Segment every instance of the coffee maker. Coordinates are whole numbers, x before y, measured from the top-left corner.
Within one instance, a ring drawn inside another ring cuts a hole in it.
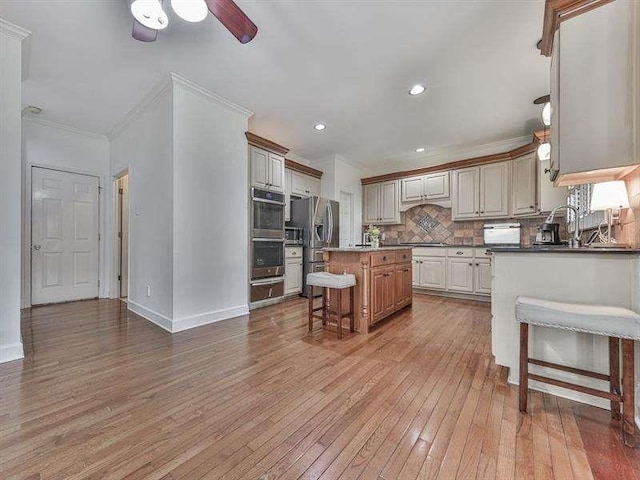
[[[545,222],[537,227],[536,239],[534,243],[536,245],[560,245],[561,243],[559,232],[559,223],[549,223]]]

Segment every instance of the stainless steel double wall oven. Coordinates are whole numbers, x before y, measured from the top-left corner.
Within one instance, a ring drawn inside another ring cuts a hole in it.
[[[256,302],[281,297],[284,293],[285,256],[284,250],[285,236],[285,195],[281,193],[260,189],[254,187],[251,191],[251,286],[250,302]]]

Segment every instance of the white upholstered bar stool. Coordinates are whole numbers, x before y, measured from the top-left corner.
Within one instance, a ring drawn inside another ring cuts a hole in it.
[[[634,393],[634,340],[640,340],[640,315],[628,309],[617,307],[563,303],[528,297],[518,297],[516,301],[516,318],[520,325],[520,366],[519,410],[526,414],[528,383],[529,379],[565,388],[610,400],[613,420],[621,420],[620,402],[623,406],[622,419],[623,438],[625,445],[634,447],[638,435],[634,417],[635,402]],[[562,329],[609,337],[609,374],[603,374],[530,358],[528,354],[528,325]],[[529,373],[528,364],[551,368],[610,382],[610,392],[582,386],[544,376]],[[620,342],[622,342],[623,359],[622,370],[622,391],[620,387]]]
[[[309,307],[308,317],[309,327],[309,333],[313,328],[313,319],[317,318],[321,319],[324,326],[334,317],[337,325],[337,337],[342,339],[342,319],[347,316],[350,320],[350,332],[355,332],[354,302],[354,298],[356,279],[354,274],[334,274],[327,272],[316,272],[307,274],[306,282],[308,287]],[[342,311],[342,290],[348,289],[350,293],[350,310],[346,313]],[[314,300],[313,291],[314,287],[319,287],[323,288],[322,303],[321,307],[314,307]],[[328,298],[329,289],[336,292],[335,310],[331,313]],[[322,309],[322,316],[313,313]]]

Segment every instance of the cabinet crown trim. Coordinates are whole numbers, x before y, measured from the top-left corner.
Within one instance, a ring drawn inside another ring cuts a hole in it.
[[[250,132],[245,132],[245,135],[249,144],[254,146],[259,147],[277,154],[285,156],[289,151],[289,149],[269,140],[254,134]]]
[[[361,184],[365,185],[400,179],[404,178],[432,173],[458,169],[511,160],[523,155],[530,153],[536,150],[540,142],[540,132],[534,133],[532,141],[529,143],[508,151],[499,153],[455,161],[443,164],[406,171],[397,172],[371,177],[361,179]]]
[[[542,39],[540,43],[541,54],[548,57],[551,56],[553,48],[553,36],[560,26],[561,22],[587,12],[614,0],[546,0],[544,14],[544,18]]]
[[[296,171],[303,174],[319,179],[322,179],[323,172],[308,166],[294,161],[289,159],[285,159],[285,168]]]

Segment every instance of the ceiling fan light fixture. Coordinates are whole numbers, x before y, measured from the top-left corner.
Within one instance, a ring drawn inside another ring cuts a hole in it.
[[[315,130],[320,131],[321,131],[325,130],[326,126],[324,124],[320,123],[314,126]]]
[[[542,112],[542,119],[544,126],[549,127],[551,124],[551,116],[552,110],[551,103],[547,101],[544,105]]]
[[[415,149],[415,152],[420,153],[424,152],[425,150],[425,148],[423,147],[419,147]]]
[[[545,161],[550,160],[551,152],[551,143],[547,142],[543,142],[538,146],[537,150],[537,154],[540,161]]]
[[[171,0],[171,6],[174,12],[182,19],[188,22],[196,23],[204,20],[207,16],[209,12],[206,4],[204,0]]]
[[[139,23],[148,28],[156,30],[161,30],[167,27],[168,23],[168,18],[159,0],[134,0],[131,4],[130,8],[133,16]]]

